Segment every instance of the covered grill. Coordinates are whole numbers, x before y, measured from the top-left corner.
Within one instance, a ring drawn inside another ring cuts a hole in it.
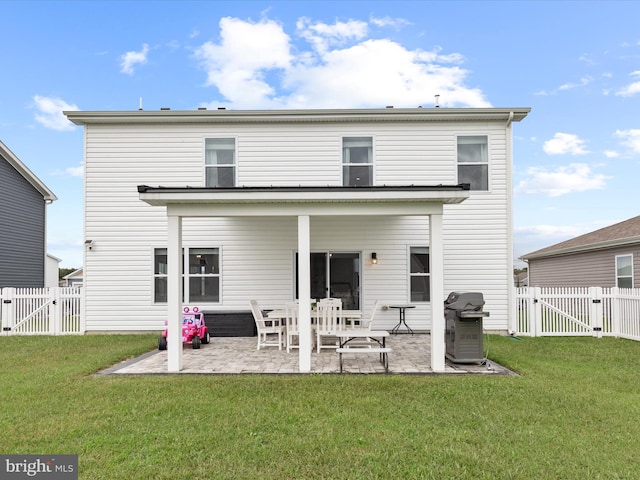
[[[446,324],[445,336],[446,344],[446,357],[454,363],[475,363],[484,361],[483,342],[483,318],[489,316],[489,312],[483,311],[484,303],[483,294],[479,292],[451,292],[444,303],[444,308]]]

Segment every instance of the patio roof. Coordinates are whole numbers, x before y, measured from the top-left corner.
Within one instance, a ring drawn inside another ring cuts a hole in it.
[[[296,214],[301,213],[301,206],[315,204],[343,204],[376,203],[386,205],[385,210],[402,210],[409,215],[412,211],[411,205],[421,204],[420,211],[424,215],[425,202],[437,205],[462,203],[469,195],[469,184],[425,186],[414,185],[404,186],[269,186],[221,188],[205,187],[174,187],[138,185],[139,198],[152,206],[168,206],[202,204],[211,205],[277,205],[281,208],[285,207],[281,214],[291,214],[286,208],[287,203],[297,205]],[[350,214],[348,210],[332,210],[330,214]],[[206,215],[212,215],[211,211],[207,210]],[[318,214],[317,210],[309,213]]]
[[[379,215],[429,216],[430,275],[432,299],[444,298],[443,204],[457,204],[469,197],[469,184],[426,186],[373,186],[369,187],[333,186],[271,186],[223,188],[193,187],[138,186],[139,198],[151,206],[166,206],[168,234],[167,263],[168,307],[168,371],[182,371],[182,348],[180,330],[181,300],[179,295],[181,278],[182,218],[189,217],[266,216],[297,216],[298,267],[300,311],[300,329],[299,368],[301,372],[309,372],[311,368],[310,251],[310,221],[313,216]],[[445,371],[445,331],[443,302],[433,301],[431,305],[431,368],[435,371]]]

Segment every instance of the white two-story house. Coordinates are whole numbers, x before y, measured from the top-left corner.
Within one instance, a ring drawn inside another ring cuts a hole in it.
[[[166,322],[177,332],[182,305],[196,305],[209,314],[249,311],[249,301],[256,298],[263,309],[282,308],[286,301],[300,298],[302,318],[308,318],[304,301],[331,296],[342,298],[344,307],[368,312],[377,299],[384,305],[410,304],[405,320],[413,329],[432,332],[432,369],[444,369],[444,333],[443,302],[450,291],[482,291],[490,316],[483,325],[489,330],[507,330],[512,297],[512,124],[526,118],[529,108],[446,109],[442,108],[252,111],[216,110],[174,111],[65,111],[70,121],[85,127],[85,240],[84,276],[87,330],[99,331],[158,331]],[[398,310],[384,309],[376,316],[376,328],[392,328],[398,321]],[[169,345],[169,370],[180,370],[182,356],[178,334]],[[300,345],[300,371],[308,371],[310,346]]]

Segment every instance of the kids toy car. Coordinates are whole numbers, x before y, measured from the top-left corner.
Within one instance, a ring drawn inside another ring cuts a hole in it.
[[[202,344],[208,344],[210,340],[209,330],[204,321],[204,314],[200,312],[198,307],[189,307],[185,306],[183,310],[182,329],[182,338],[183,344],[187,343],[191,343],[193,349],[199,349]],[[167,338],[168,330],[166,329],[158,339],[158,350],[167,350]]]

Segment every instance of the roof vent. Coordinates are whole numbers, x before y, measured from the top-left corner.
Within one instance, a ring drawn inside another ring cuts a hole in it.
[[[387,109],[393,109],[394,108],[391,104],[390,106],[386,106]]]
[[[167,111],[171,109],[168,107],[161,107],[160,111],[161,110],[162,111]]]
[[[226,110],[226,108],[224,107],[218,107],[218,110]]]
[[[198,110],[207,110],[207,108],[205,107],[198,107]]]

